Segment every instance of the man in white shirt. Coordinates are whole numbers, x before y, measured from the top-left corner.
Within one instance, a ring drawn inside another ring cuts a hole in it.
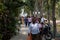
[[[30,35],[30,32],[32,36],[32,40],[39,40],[38,36],[40,32],[38,23],[34,22],[36,21],[36,18],[34,18],[33,17],[32,22],[29,26],[29,31],[28,31]]]
[[[39,27],[38,23],[33,24],[32,22],[29,27],[29,34],[31,31],[32,34],[36,34],[40,33],[39,28]]]

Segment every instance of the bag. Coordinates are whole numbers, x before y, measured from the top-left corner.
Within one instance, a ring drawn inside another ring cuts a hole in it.
[[[30,35],[32,34],[28,35],[27,40],[32,40],[32,35]]]

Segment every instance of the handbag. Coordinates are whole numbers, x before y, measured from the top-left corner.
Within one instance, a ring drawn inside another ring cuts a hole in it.
[[[27,40],[32,40],[32,36],[30,32],[30,35],[28,35]]]

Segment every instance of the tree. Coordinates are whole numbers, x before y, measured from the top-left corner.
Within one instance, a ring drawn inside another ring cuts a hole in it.
[[[54,34],[53,35],[55,39],[56,35],[56,21],[55,14],[55,10],[56,0],[53,0],[52,3],[53,3],[52,6],[52,14],[53,26],[53,30]]]
[[[50,0],[47,0],[47,12],[48,16],[47,14],[48,22],[50,25],[50,7],[49,9],[50,5]]]
[[[33,13],[34,9],[35,0],[27,0],[25,3],[27,4],[25,9],[28,9],[25,11],[29,10],[29,13]]]
[[[16,29],[17,19],[15,18],[17,18],[19,14],[18,11],[18,7],[20,7],[24,5],[25,5],[25,3],[21,1],[20,3],[18,0],[13,0],[15,1],[11,0],[3,0],[2,3],[0,13],[0,34],[2,35],[0,35],[2,39],[0,40],[10,40],[11,37],[16,33]]]

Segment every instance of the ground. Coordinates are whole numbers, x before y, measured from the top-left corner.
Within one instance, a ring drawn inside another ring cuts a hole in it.
[[[20,29],[19,33],[15,36],[10,39],[13,40],[26,40],[27,38],[28,30],[27,32],[28,28],[29,27],[20,27]]]
[[[15,36],[10,39],[13,40],[26,40],[27,39],[28,31],[28,27],[26,27],[23,25],[21,25],[19,33]],[[60,38],[56,38],[56,40],[60,40]],[[42,39],[44,40],[44,38]],[[58,27],[58,29],[59,29],[59,28]],[[53,39],[52,38],[52,40],[53,40]]]

